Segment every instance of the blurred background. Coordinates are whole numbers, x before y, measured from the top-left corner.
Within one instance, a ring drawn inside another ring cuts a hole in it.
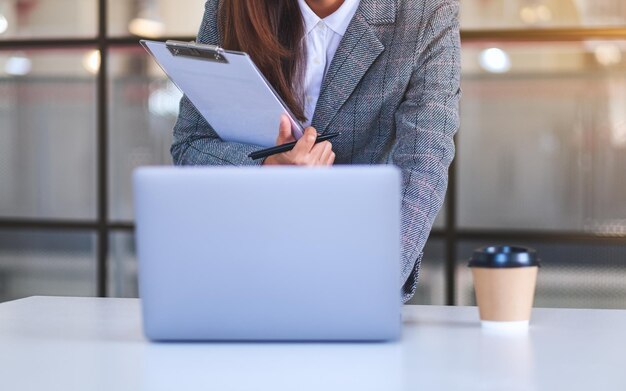
[[[626,46],[626,2],[622,0],[462,0],[463,79],[462,126],[457,138],[458,156],[451,171],[448,199],[427,245],[416,304],[473,305],[471,274],[465,265],[473,249],[488,244],[518,244],[537,248],[544,264],[538,282],[537,307],[626,308]],[[137,297],[131,182],[131,170],[139,165],[170,164],[169,145],[181,95],[138,45],[138,37],[192,40],[203,16],[202,0],[0,0],[0,302],[33,295],[59,295]]]

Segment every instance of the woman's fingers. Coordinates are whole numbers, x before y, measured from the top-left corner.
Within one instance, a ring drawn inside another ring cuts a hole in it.
[[[332,148],[332,144],[327,141],[321,144],[325,145],[324,146],[323,151],[319,159],[319,163],[322,165],[329,165],[329,163],[330,157],[333,152]]]
[[[279,131],[276,143],[277,145],[281,145],[286,143],[295,141],[292,134],[291,123],[290,119],[286,115],[282,115],[280,121]]]
[[[309,154],[314,147],[315,146],[315,142],[317,138],[317,133],[315,129],[310,127],[305,130],[304,134],[298,141],[292,151],[292,154],[301,158],[303,158],[308,154]]]
[[[318,166],[327,166],[333,164],[335,157],[331,143],[327,141],[315,144],[318,136],[317,132],[312,126],[305,130],[303,135],[297,142],[294,148],[289,152],[277,155],[267,158],[264,162],[265,165],[295,165]],[[282,115],[280,121],[279,133],[277,139],[277,145],[279,145],[294,141],[291,129],[291,122],[287,116]]]
[[[333,151],[329,157],[327,164],[328,166],[332,166],[334,164],[336,157],[336,155]]]
[[[328,141],[324,141],[319,143],[314,146],[310,153],[310,165],[320,165],[322,161],[322,157],[327,148],[333,149],[332,148],[332,147]]]

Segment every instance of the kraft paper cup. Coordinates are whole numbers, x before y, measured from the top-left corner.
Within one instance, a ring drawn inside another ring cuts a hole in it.
[[[505,246],[491,246],[476,250],[471,259],[469,265],[472,269],[474,284],[481,322],[483,328],[498,331],[511,331],[528,329],[534,298],[536,282],[539,266],[539,261],[535,250],[523,247]]]

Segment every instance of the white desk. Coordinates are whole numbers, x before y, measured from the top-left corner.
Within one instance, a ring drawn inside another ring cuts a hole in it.
[[[535,309],[532,328],[527,335],[506,336],[484,333],[479,327],[476,307],[407,306],[403,342],[387,344],[150,344],[142,338],[138,299],[33,298],[0,304],[0,389],[13,391],[164,390],[172,391],[305,390],[326,391],[330,390],[381,391],[410,390],[580,390],[590,391],[626,390],[626,311],[570,310]]]

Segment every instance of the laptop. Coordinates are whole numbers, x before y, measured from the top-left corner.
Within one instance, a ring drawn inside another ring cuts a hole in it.
[[[159,167],[139,168],[133,173],[136,217],[136,240],[139,263],[139,284],[145,336],[152,341],[385,341],[399,338],[401,326],[400,229],[400,171],[392,166],[347,166],[328,168]]]

